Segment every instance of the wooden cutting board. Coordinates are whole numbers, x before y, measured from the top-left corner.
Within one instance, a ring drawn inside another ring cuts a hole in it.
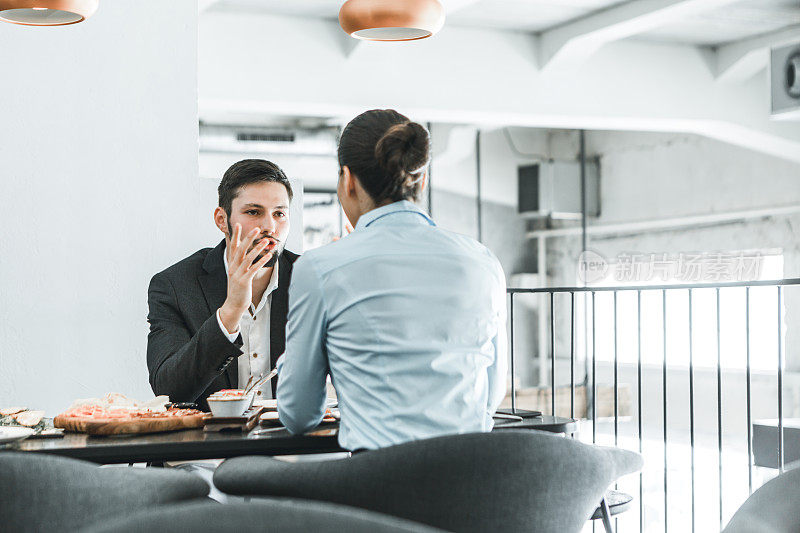
[[[171,431],[202,427],[206,413],[188,415],[180,417],[160,418],[137,418],[118,420],[120,419],[95,419],[59,416],[55,417],[53,422],[55,427],[64,429],[70,432],[86,433],[92,435],[142,434]]]

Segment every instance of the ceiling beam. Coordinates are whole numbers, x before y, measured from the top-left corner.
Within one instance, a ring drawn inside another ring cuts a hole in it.
[[[476,4],[479,0],[440,0],[444,8],[447,15],[451,15],[471,5]]]
[[[334,25],[333,33],[333,39],[344,57],[348,59],[352,59],[358,51],[366,46],[366,42],[362,40],[352,37],[342,30],[337,21],[330,24]]]
[[[198,8],[198,13],[202,13],[207,10],[215,4],[220,0],[197,0]]]
[[[662,26],[732,2],[734,0],[638,0],[621,4],[589,15],[542,32],[538,35],[540,68],[550,68],[555,65],[573,67],[579,65],[605,44],[643,33]]]
[[[712,70],[718,81],[735,83],[745,81],[767,66],[769,59],[769,52],[770,48],[800,41],[800,25],[794,25],[779,31],[738,41],[712,48],[713,54]]]

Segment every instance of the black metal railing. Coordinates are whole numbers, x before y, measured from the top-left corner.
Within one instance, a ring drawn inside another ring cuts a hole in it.
[[[662,337],[660,365],[654,365],[651,361],[649,368],[656,372],[660,366],[661,410],[662,410],[660,438],[663,440],[663,531],[670,531],[668,343],[672,332],[668,326],[668,295],[680,291],[688,293],[686,320],[688,324],[688,373],[689,448],[690,448],[691,527],[693,532],[700,513],[715,513],[721,531],[727,517],[723,511],[724,480],[723,455],[726,443],[723,430],[723,379],[728,371],[723,363],[721,293],[732,289],[744,289],[746,439],[747,439],[747,495],[754,491],[752,373],[751,371],[751,290],[756,288],[774,289],[778,306],[774,329],[777,336],[777,352],[769,375],[777,377],[777,472],[784,471],[784,288],[800,285],[800,278],[773,281],[617,286],[616,287],[509,288],[511,407],[516,410],[519,405],[516,364],[521,357],[546,357],[549,361],[549,409],[554,416],[556,413],[556,362],[567,357],[556,357],[556,333],[569,331],[569,414],[591,422],[591,442],[598,442],[597,296],[599,293],[613,293],[613,348],[611,349],[611,361],[602,361],[603,364],[610,364],[613,371],[613,444],[619,447],[620,405],[618,294],[636,293],[636,432],[638,437],[638,451],[643,454],[645,465],[657,459],[647,453],[643,446],[642,294],[660,295],[661,335]],[[718,461],[717,488],[719,493],[718,511],[696,507],[695,327],[693,298],[697,292],[706,288],[715,291],[716,367],[710,370],[714,372],[716,391],[716,452]],[[541,294],[538,313],[545,313],[549,323],[548,353],[519,353],[519,348],[515,348],[514,330],[520,326],[514,323],[515,297],[522,294]],[[576,347],[576,336],[579,329],[576,315],[576,295],[583,295],[587,310],[582,318],[586,330],[583,353]],[[576,413],[576,360],[583,358],[585,371],[581,385],[586,399],[586,413]],[[569,326],[556,321],[556,295],[569,294]],[[638,481],[639,531],[645,531],[645,489],[642,472]]]

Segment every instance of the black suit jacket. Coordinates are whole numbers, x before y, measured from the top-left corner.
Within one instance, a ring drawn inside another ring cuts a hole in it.
[[[224,303],[227,293],[227,278],[223,261],[225,240],[214,248],[203,249],[154,276],[151,280],[148,293],[150,331],[147,346],[147,360],[150,384],[156,395],[168,395],[173,402],[196,402],[207,408],[206,398],[213,392],[226,388],[238,388],[238,357],[241,353],[242,337],[231,343],[220,329],[215,312]],[[279,280],[277,289],[272,293],[270,309],[270,356],[272,369],[285,348],[285,331],[288,307],[288,291],[293,265],[298,255],[285,250],[279,257]],[[277,380],[273,378],[272,383],[274,397]]]

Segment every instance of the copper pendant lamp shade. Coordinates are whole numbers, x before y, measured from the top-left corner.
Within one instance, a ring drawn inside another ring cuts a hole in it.
[[[35,26],[60,26],[79,23],[90,17],[98,8],[99,0],[0,0],[0,21],[8,22],[16,24]]]
[[[357,39],[377,41],[404,41],[421,39],[429,37],[441,29],[444,23],[444,10],[438,0],[347,0],[339,11],[339,22],[344,31]]]

